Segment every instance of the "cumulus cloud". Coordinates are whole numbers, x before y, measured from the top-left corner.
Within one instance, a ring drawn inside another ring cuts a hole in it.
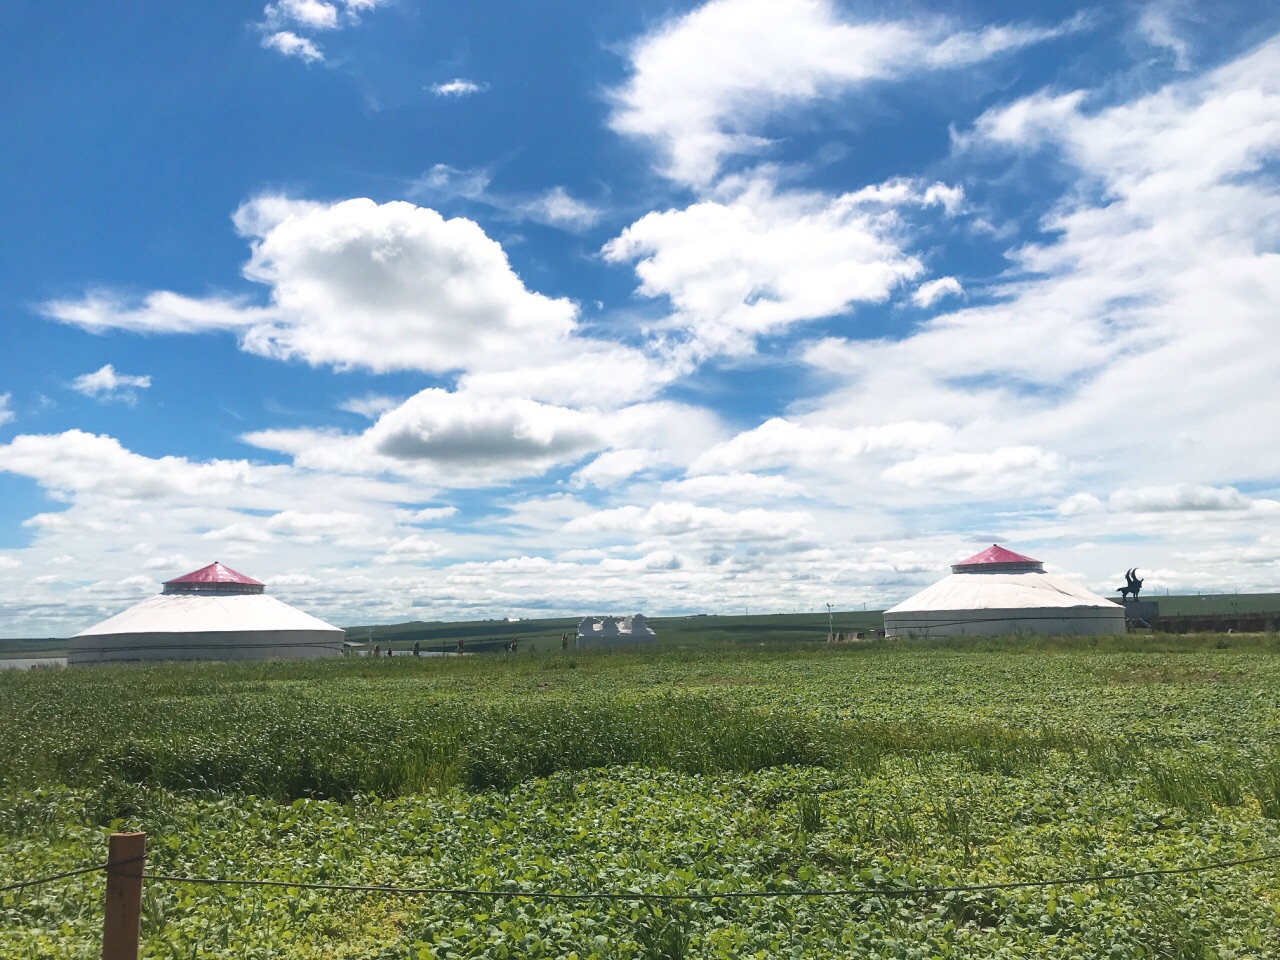
[[[283,30],[264,35],[261,42],[263,47],[275,50],[288,57],[296,57],[306,62],[323,62],[325,58],[321,48],[314,42],[291,31]]]
[[[372,427],[360,434],[302,430],[269,430],[250,433],[243,439],[256,446],[292,455],[297,466],[336,471],[403,472],[441,478],[451,473],[482,479],[503,476],[538,475],[556,463],[571,461],[603,444],[599,418],[578,410],[515,397],[489,397],[430,388],[415,395],[396,408],[381,415]]]
[[[449,81],[437,82],[430,87],[431,91],[438,96],[449,97],[460,97],[467,96],[481,92],[487,88],[487,84],[483,84],[463,78],[456,78]]]
[[[111,364],[106,364],[98,370],[75,378],[71,385],[72,389],[88,397],[104,402],[118,401],[133,405],[137,399],[137,390],[150,388],[151,384],[150,376],[118,373]]]
[[[334,4],[317,0],[280,0],[276,3],[268,5],[263,12],[268,23],[279,24],[289,22],[314,30],[335,29],[338,25],[338,9]]]
[[[697,449],[721,434],[715,418],[695,408],[669,403],[641,403],[609,410],[583,409],[466,389],[453,391],[429,387],[379,417],[372,426],[360,433],[308,429],[255,431],[243,436],[247,443],[291,456],[296,467],[345,473],[398,474],[448,486],[475,486],[540,475],[554,466],[573,463],[594,452],[642,446],[653,463],[689,461]]]
[[[1232,487],[1218,487],[1195,484],[1176,484],[1165,486],[1155,486],[1116,490],[1108,499],[1108,506],[1112,511],[1129,513],[1166,512],[1240,511],[1276,505],[1275,501],[1251,499]]]
[[[274,49],[286,56],[299,58],[306,62],[324,62],[324,53],[314,39],[304,34],[337,30],[358,23],[361,15],[383,4],[386,0],[342,0],[341,4],[319,0],[279,0],[264,7],[262,21],[255,25],[263,32],[262,47]]]
[[[94,330],[117,328],[139,331],[190,332],[205,329],[236,329],[246,350],[266,356],[348,368],[442,372],[470,367],[515,366],[561,350],[576,327],[576,308],[569,300],[549,298],[527,290],[510,265],[502,248],[469,219],[445,219],[436,211],[400,201],[378,204],[364,198],[323,205],[269,195],[247,203],[235,215],[236,226],[252,243],[252,255],[244,269],[245,277],[269,287],[272,303],[270,307],[249,307],[222,299],[195,301],[170,293],[151,294],[136,308],[104,295],[95,293],[81,301],[46,303],[45,312],[54,318]]]
[[[631,79],[614,93],[613,129],[651,142],[661,155],[661,169],[667,176],[686,184],[705,185],[715,178],[725,156],[761,151],[769,142],[760,132],[769,117],[803,102],[836,97],[868,84],[977,63],[1079,27],[1078,23],[1056,27],[1002,26],[971,32],[957,29],[940,17],[925,21],[858,21],[845,16],[830,0],[714,0],[664,23],[640,39],[630,50]]]
[[[0,446],[0,469],[34,479],[56,494],[93,493],[121,500],[143,500],[177,495],[188,497],[214,496],[266,482],[281,472],[278,468],[253,466],[244,461],[214,460],[201,463],[171,456],[153,459],[128,451],[113,437],[72,430],[57,435],[21,435]]]
[[[780,332],[793,323],[841,314],[855,304],[885,301],[900,283],[917,277],[925,269],[917,258],[904,250],[903,206],[946,206],[954,194],[933,189],[937,186],[899,180],[835,197],[816,193],[778,192],[768,178],[756,176],[724,185],[723,199],[705,200],[684,209],[649,213],[603,247],[604,258],[615,263],[636,261],[640,295],[667,298],[674,309],[669,324],[686,329],[704,352],[748,353],[759,336]]]
[[[17,418],[10,406],[12,395],[9,393],[4,393],[0,395],[0,427],[13,421]]]
[[[963,288],[959,281],[954,277],[947,276],[923,283],[913,292],[911,299],[915,305],[924,308],[930,307],[946,296],[961,296],[964,292]]]

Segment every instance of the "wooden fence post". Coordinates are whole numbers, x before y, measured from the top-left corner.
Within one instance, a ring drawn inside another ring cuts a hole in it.
[[[145,832],[113,833],[109,839],[109,847],[104,912],[102,960],[138,960],[139,950],[142,881],[145,865]]]

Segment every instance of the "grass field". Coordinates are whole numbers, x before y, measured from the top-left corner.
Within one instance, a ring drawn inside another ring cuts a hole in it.
[[[727,629],[728,641],[641,653],[133,667],[0,674],[0,726],[8,735],[0,761],[0,883],[102,860],[109,830],[137,826],[150,834],[151,872],[503,890],[696,891],[949,885],[1180,866],[1280,852],[1280,645],[1271,637],[1102,638],[759,648]],[[639,902],[549,902],[512,896],[487,900],[149,884],[144,907],[145,957],[596,957],[972,957],[1261,958],[1280,952],[1280,883],[1274,862],[1207,874],[933,896],[716,901],[647,907]],[[22,893],[0,893],[0,957],[96,957],[102,880],[93,875]]]

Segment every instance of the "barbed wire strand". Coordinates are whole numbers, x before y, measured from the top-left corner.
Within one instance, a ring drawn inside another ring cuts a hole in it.
[[[201,885],[226,885],[351,892],[384,893],[406,895],[435,895],[465,898],[518,898],[563,901],[606,900],[616,901],[701,902],[723,899],[812,898],[885,896],[890,897],[935,896],[946,894],[1108,882],[1146,877],[1202,873],[1237,866],[1280,860],[1280,852],[1256,857],[1216,862],[1188,867],[1127,871],[1093,875],[1081,875],[1052,879],[925,887],[875,887],[832,889],[812,888],[775,891],[762,890],[672,894],[635,892],[552,892],[439,887],[406,887],[372,884],[332,884],[300,881],[224,878],[200,878],[148,873],[143,874],[144,879],[154,882]]]
[[[42,885],[59,880],[86,874],[106,871],[113,868],[134,864],[143,861],[145,857],[140,856],[127,859],[78,868],[29,880],[0,885],[0,893],[21,890]]]

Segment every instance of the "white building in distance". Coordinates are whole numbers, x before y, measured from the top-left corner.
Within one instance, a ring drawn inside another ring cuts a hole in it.
[[[204,568],[166,582],[161,594],[137,604],[73,637],[68,658],[69,665],[168,660],[249,660],[279,658],[313,658],[342,655],[344,631],[265,594],[265,585],[216,562]]]
[[[886,636],[917,636],[921,637],[999,635],[1026,633],[1049,635],[1082,635],[1121,634],[1126,632],[1125,610],[1121,605],[1093,593],[1064,578],[1044,572],[1043,563],[993,544],[987,549],[951,567],[952,573],[884,613]]]
[[[590,617],[584,617],[577,628],[577,649],[606,649],[639,646],[651,646],[656,644],[656,635],[641,613],[625,618],[608,616],[601,619]]]

